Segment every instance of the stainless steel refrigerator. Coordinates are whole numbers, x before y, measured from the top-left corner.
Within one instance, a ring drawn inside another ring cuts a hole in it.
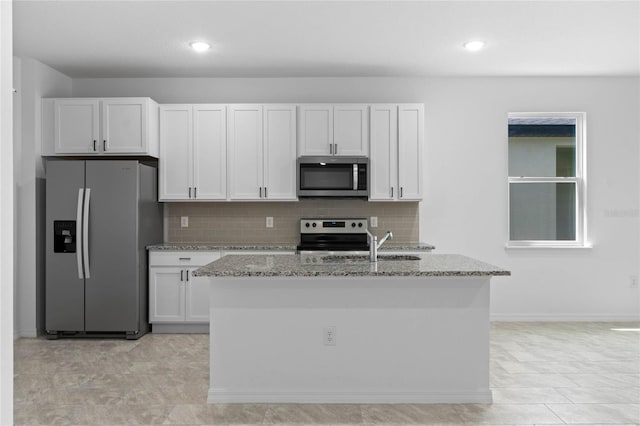
[[[64,336],[119,336],[135,339],[149,331],[148,308],[147,245],[162,241],[162,211],[157,199],[157,169],[132,160],[49,160],[46,164],[46,268],[45,295],[45,324],[47,336],[53,338]]]

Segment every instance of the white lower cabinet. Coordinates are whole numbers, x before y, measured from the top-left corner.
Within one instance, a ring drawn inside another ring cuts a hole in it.
[[[193,252],[181,251],[177,252],[163,251],[150,251],[149,256],[149,322],[153,324],[189,324],[194,323],[207,324],[209,320],[209,283],[207,277],[193,277],[192,272],[196,269],[220,258],[220,251],[203,251]]]

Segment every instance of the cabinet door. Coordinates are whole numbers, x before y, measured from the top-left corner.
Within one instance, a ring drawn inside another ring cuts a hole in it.
[[[262,120],[262,105],[233,105],[228,107],[228,137],[227,141],[228,145],[229,187],[229,199],[234,200],[260,200],[263,196],[263,183]]]
[[[264,167],[264,195],[266,199],[275,200],[296,200],[296,105],[264,105],[264,138],[263,145]]]
[[[224,105],[193,105],[194,130],[193,137],[193,198],[197,200],[224,200],[227,196],[226,141],[226,110]]]
[[[308,105],[301,105],[299,110],[300,114],[300,129],[298,151],[298,156],[321,155],[329,155],[333,153],[333,143],[334,139],[333,132],[333,105],[310,104]]]
[[[418,201],[422,199],[422,155],[424,124],[424,106],[420,104],[399,105],[398,120],[398,153],[399,184],[400,190],[399,199],[409,201]]]
[[[61,100],[55,100],[54,111],[54,132],[55,154],[99,154],[99,148],[98,144],[99,134],[99,101],[96,99],[65,99]]]
[[[380,201],[397,199],[399,192],[397,184],[398,176],[398,151],[397,104],[376,104],[371,106],[370,123],[370,135],[369,178],[370,182],[369,195],[370,200]]]
[[[195,277],[191,276],[191,271],[187,271],[188,280],[185,287],[186,291],[185,293],[186,307],[185,322],[196,322],[209,323],[209,279],[206,277]]]
[[[153,323],[162,322],[183,322],[185,318],[185,273],[186,269],[175,267],[153,267],[149,269],[149,322]]]
[[[359,104],[349,105],[334,105],[333,150],[333,155],[358,156],[367,156],[369,143],[368,132],[368,106]]]
[[[160,111],[160,148],[159,169],[159,201],[184,200],[190,199],[193,185],[192,140],[193,123],[192,118],[192,107],[188,105],[162,105]]]
[[[105,154],[144,154],[147,150],[147,99],[141,98],[121,98],[117,99],[102,99],[102,133],[101,148]]]

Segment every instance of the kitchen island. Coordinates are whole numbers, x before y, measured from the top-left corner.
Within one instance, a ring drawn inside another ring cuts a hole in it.
[[[335,256],[308,264],[298,255],[265,255],[226,256],[195,271],[194,276],[207,276],[210,280],[210,379],[208,402],[346,403],[489,403],[492,399],[489,383],[489,298],[491,277],[509,275],[509,271],[460,255],[424,254],[417,260],[381,260],[375,264],[361,257]]]

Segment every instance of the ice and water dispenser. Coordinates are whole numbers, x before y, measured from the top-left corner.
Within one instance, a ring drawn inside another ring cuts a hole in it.
[[[75,219],[70,221],[54,221],[54,253],[76,253],[76,223]]]

